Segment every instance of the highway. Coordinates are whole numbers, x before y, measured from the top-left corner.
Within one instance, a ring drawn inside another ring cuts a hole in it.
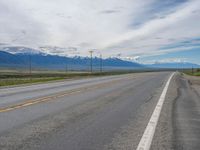
[[[3,150],[95,150],[106,150],[117,149],[132,150],[137,148],[148,123],[166,84],[173,72],[153,72],[151,73],[140,73],[112,76],[97,77],[40,84],[1,88],[0,91],[0,149]],[[160,149],[164,148],[177,149],[188,149],[199,148],[198,141],[200,137],[199,105],[199,98],[197,93],[191,90],[189,83],[183,83],[189,80],[182,77],[179,73],[175,73],[170,83],[167,91],[165,100],[152,143],[151,149]],[[188,96],[192,100],[192,104],[188,106]],[[190,143],[186,135],[185,130],[189,132]],[[192,127],[188,121],[188,118],[193,119]],[[182,124],[188,124],[186,127]],[[184,110],[188,107],[187,111]]]

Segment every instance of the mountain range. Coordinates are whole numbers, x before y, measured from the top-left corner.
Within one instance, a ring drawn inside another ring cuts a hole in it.
[[[47,69],[62,70],[66,69],[71,70],[89,70],[90,68],[91,57],[82,57],[78,56],[72,57],[66,57],[41,53],[9,53],[4,51],[0,51],[0,67],[13,68],[19,68],[17,67],[25,68],[29,67],[31,63],[33,68],[42,69]],[[143,68],[146,66],[133,62],[131,62],[123,60],[117,58],[113,58],[101,59],[95,56],[92,60],[93,69],[96,70],[100,69],[100,65],[102,64],[104,70],[109,69],[136,69]]]
[[[29,67],[31,63],[32,68],[39,69],[43,69],[64,70],[89,70],[90,68],[90,64],[91,58],[89,57],[82,57],[78,56],[72,57],[67,57],[43,53],[39,51],[30,48],[22,47],[3,47],[5,48],[0,48],[0,67],[3,68],[29,68]],[[200,65],[195,64],[186,62],[176,62],[166,63],[144,64],[140,64],[136,62],[132,62],[124,60],[117,58],[111,58],[101,59],[95,56],[92,60],[93,69],[95,70],[99,70],[100,68],[101,63],[103,67],[103,70],[109,70],[114,69],[118,70],[127,69],[134,69],[155,68],[165,68],[169,69],[184,68],[200,68]]]

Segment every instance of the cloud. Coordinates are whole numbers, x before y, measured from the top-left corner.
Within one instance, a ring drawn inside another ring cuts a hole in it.
[[[121,1],[111,0],[60,0],[56,1],[52,0],[0,0],[0,21],[1,25],[0,32],[0,39],[1,43],[6,43],[12,45],[31,47],[35,48],[46,47],[43,51],[49,53],[68,55],[77,54],[87,56],[90,49],[98,49],[103,55],[105,57],[115,56],[120,53],[122,57],[132,58],[136,57],[144,57],[177,51],[189,50],[195,47],[195,42],[191,39],[198,39],[200,35],[200,29],[199,31],[200,22],[197,20],[200,20],[200,0],[150,0],[146,1],[136,0],[125,0]],[[69,51],[72,47],[76,49],[75,51]],[[169,47],[169,45],[176,45],[176,47]]]
[[[102,14],[107,14],[120,13],[120,10],[105,10],[100,12]]]
[[[151,62],[152,64],[157,63],[186,63],[187,62],[187,58],[166,58],[168,59],[164,59],[157,61],[159,60],[156,60]]]
[[[126,56],[128,57],[123,57],[121,58],[129,61],[131,61],[138,62],[140,58],[140,56],[132,56],[134,57]]]

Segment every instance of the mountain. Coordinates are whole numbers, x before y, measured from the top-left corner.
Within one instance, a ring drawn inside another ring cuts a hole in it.
[[[91,61],[89,57],[78,57],[80,56],[72,57],[66,57],[54,55],[50,55],[42,53],[11,53],[3,51],[0,51],[0,67],[13,67],[17,68],[19,67],[23,68],[27,68],[31,61],[33,68],[42,69],[51,69],[62,70],[68,68],[66,69],[75,70],[88,70],[90,67],[90,61]],[[131,62],[123,60],[116,58],[109,58],[105,59],[102,59],[103,68],[104,70],[109,69],[137,69],[144,68],[144,66],[134,62]],[[101,59],[97,57],[94,57],[92,61],[93,67],[95,70],[99,69],[100,65]]]
[[[8,64],[6,65],[13,64],[23,64],[24,62],[21,58],[17,56],[7,52],[1,51],[0,52],[0,64]]]
[[[179,68],[193,68],[191,67],[196,68],[200,68],[200,65],[186,62],[174,62],[172,63],[158,63],[147,65],[145,66],[148,66],[150,68],[165,68],[163,69],[167,68],[169,69],[172,68],[172,69]]]
[[[33,68],[42,69],[47,69],[62,70],[66,69],[73,70],[89,70],[90,68],[90,61],[91,61],[89,57],[82,57],[78,56],[72,57],[66,57],[54,55],[47,54],[30,48],[22,47],[3,47],[5,48],[0,48],[0,67],[13,68],[28,68],[30,64],[30,60],[33,67]],[[200,65],[195,64],[186,62],[182,62],[162,63],[157,63],[153,64],[143,65],[133,62],[122,60],[118,58],[108,58],[106,59],[102,59],[103,68],[104,70],[117,69],[131,69],[152,68],[174,69],[177,68],[200,68]],[[97,57],[94,57],[92,61],[93,67],[94,69],[98,70],[100,69],[100,65],[101,59]]]

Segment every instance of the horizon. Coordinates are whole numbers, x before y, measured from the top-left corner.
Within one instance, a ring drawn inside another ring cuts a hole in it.
[[[89,50],[94,50],[94,55],[98,56],[101,52],[104,58],[115,57],[144,64],[149,64],[157,62],[188,62],[196,64],[200,64],[200,50],[200,32],[199,28],[200,24],[200,1],[196,0],[169,0],[165,1],[159,0],[150,0],[146,1],[132,0],[117,1],[113,0],[109,1],[76,0],[77,1],[69,0],[50,1],[44,0],[2,0],[0,3],[0,20],[2,27],[0,30],[0,48],[18,46],[32,48],[40,50],[45,53],[50,54],[69,56],[89,56]]]

